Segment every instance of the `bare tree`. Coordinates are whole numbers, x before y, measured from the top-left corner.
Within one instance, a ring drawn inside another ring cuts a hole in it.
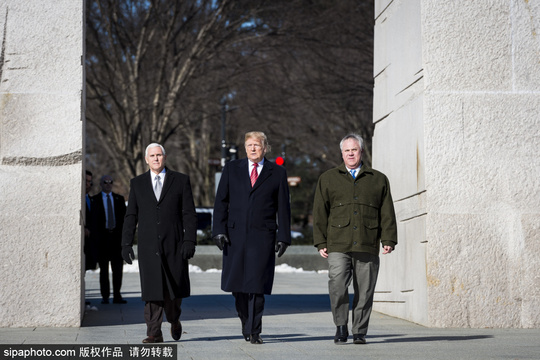
[[[208,103],[219,98],[218,78],[210,78],[206,73],[212,65],[213,59],[222,48],[264,33],[264,28],[249,19],[256,18],[257,2],[224,0],[220,1],[204,0],[180,1],[153,0],[144,2],[127,0],[95,0],[88,2],[87,35],[87,117],[90,133],[96,136],[109,166],[120,171],[116,174],[123,183],[145,170],[143,147],[150,142],[166,143],[174,136],[180,136],[175,142],[190,150],[182,153],[182,165],[193,172],[196,198],[204,192],[197,185],[206,186],[208,175],[204,168],[208,158],[208,123],[213,110]],[[195,88],[195,82],[202,87]]]
[[[236,95],[231,104],[239,109],[233,115],[239,129],[249,127],[257,119],[258,127],[267,132],[274,146],[273,156],[286,151],[286,164],[289,175],[302,176],[301,186],[291,188],[293,221],[306,230],[311,212],[314,188],[318,177],[323,171],[342,163],[338,145],[340,139],[349,132],[358,132],[366,141],[365,163],[371,164],[372,110],[373,68],[373,1],[325,1],[311,2],[299,0],[287,2],[287,7],[275,20],[280,24],[273,27],[268,36],[256,43],[246,44],[245,48],[252,48],[251,66],[235,80]],[[265,23],[273,24],[271,16]]]
[[[309,169],[312,184],[320,172],[341,162],[337,141],[349,131],[360,132],[370,144],[373,125],[371,121],[373,8],[373,0],[344,0],[338,1],[278,0],[170,1],[94,0],[88,2],[87,57],[89,162],[96,167],[110,166],[126,188],[128,179],[143,172],[145,168],[143,156],[144,146],[153,141],[165,143],[171,167],[190,174],[197,204],[209,206],[213,203],[214,173],[220,169],[210,166],[207,159],[219,157],[220,100],[225,96],[231,111],[227,112],[227,137],[229,142],[241,145],[245,131],[257,129],[267,132],[274,147],[271,157],[286,150],[288,173],[296,171],[295,164],[309,162],[309,166],[299,165],[298,171]],[[310,208],[310,199],[306,198],[303,214]]]

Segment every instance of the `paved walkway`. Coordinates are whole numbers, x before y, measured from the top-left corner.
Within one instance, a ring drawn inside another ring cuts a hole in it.
[[[332,322],[327,293],[327,275],[314,273],[276,274],[273,295],[266,297],[265,314],[263,318],[263,345],[253,345],[243,340],[232,296],[220,290],[220,273],[191,273],[192,296],[184,301],[181,319],[184,331],[180,342],[174,342],[170,336],[168,322],[163,327],[165,342],[178,344],[178,359],[341,359],[345,358],[378,359],[540,359],[540,329],[432,329],[373,312],[366,345],[354,345],[351,340],[346,345],[337,346],[332,342],[335,328]],[[112,345],[140,344],[147,333],[143,318],[143,303],[140,299],[139,277],[137,273],[124,273],[123,295],[129,302],[124,305],[111,304],[103,306],[100,302],[98,273],[88,273],[86,277],[87,298],[92,303],[86,312],[82,328],[0,328],[0,344],[108,344]]]

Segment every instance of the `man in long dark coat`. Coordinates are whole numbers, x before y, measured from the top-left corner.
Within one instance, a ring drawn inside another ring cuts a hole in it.
[[[265,134],[261,132],[250,132],[245,135],[245,147],[248,158],[232,161],[226,164],[221,177],[216,195],[213,218],[213,237],[217,245],[223,252],[223,265],[221,287],[225,292],[231,292],[235,298],[236,308],[242,324],[242,332],[245,339],[253,344],[261,344],[262,317],[264,308],[264,294],[270,295],[274,279],[275,257],[274,250],[280,257],[291,242],[290,221],[290,203],[287,176],[285,169],[268,161],[264,158],[268,148],[268,142]]]
[[[163,342],[163,335],[161,329],[162,318],[164,309],[167,320],[171,325],[171,335],[174,340],[180,340],[182,330],[180,319],[182,298],[190,296],[190,285],[188,269],[188,260],[195,254],[197,219],[189,177],[184,174],[172,171],[165,167],[166,153],[161,145],[154,143],[147,147],[144,157],[151,170],[132,179],[130,183],[130,192],[123,230],[122,251],[123,258],[130,264],[134,255],[132,247],[138,222],[138,253],[142,298],[145,303],[144,315],[147,326],[147,336],[142,343],[154,343]]]

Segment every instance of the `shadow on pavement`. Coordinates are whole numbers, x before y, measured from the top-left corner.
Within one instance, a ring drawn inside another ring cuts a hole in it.
[[[101,304],[101,299],[97,298],[89,299],[90,305],[86,307],[85,315],[82,323],[82,327],[99,326],[126,325],[144,323],[143,313],[144,303],[139,296],[130,296],[130,293],[124,293],[124,299],[129,302],[125,304]],[[227,293],[216,295],[197,295],[184,299],[182,306],[182,321],[206,319],[215,319],[236,318],[237,314],[235,308],[233,296]],[[277,294],[266,296],[265,316],[325,312],[331,311],[328,295],[318,294]]]
[[[405,335],[385,335],[383,336],[368,336],[373,339],[378,337],[382,338],[395,337],[400,336],[400,338],[390,339],[384,339],[380,342],[390,343],[415,342],[442,341],[467,341],[495,338],[491,335],[482,335],[460,336],[430,336],[412,337],[408,337]]]
[[[128,304],[101,304],[101,299],[96,298],[90,299],[91,305],[87,309],[83,320],[82,327],[114,326],[136,324],[144,324],[143,310],[144,304],[140,297],[140,293],[130,293],[136,296],[129,297],[129,293],[125,293]],[[274,294],[266,297],[264,317],[283,315],[295,315],[329,312],[330,308],[328,294]],[[210,295],[195,295],[185,299],[182,306],[181,322],[186,322],[199,320],[237,318],[233,296],[227,293]],[[453,335],[443,336],[439,334],[432,336],[414,336],[398,333],[393,334],[375,335],[368,334],[368,343],[412,343],[454,341],[472,341],[493,338],[493,335],[467,335],[459,336]],[[315,337],[302,333],[268,333],[263,336],[265,343],[282,342],[329,341],[333,340],[333,334]],[[241,340],[241,334],[227,334],[220,336],[186,338],[185,341],[204,341]],[[352,340],[346,344],[352,344]]]

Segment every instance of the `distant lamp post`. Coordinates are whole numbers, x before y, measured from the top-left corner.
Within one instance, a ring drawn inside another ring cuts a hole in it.
[[[225,139],[226,133],[226,121],[227,103],[227,99],[225,95],[221,100],[220,102],[222,106],[222,111],[221,132],[221,164],[222,168],[225,166],[227,154],[226,137]]]
[[[228,154],[227,159],[228,161],[232,161],[238,159],[238,149],[236,145],[230,145],[228,148]]]

